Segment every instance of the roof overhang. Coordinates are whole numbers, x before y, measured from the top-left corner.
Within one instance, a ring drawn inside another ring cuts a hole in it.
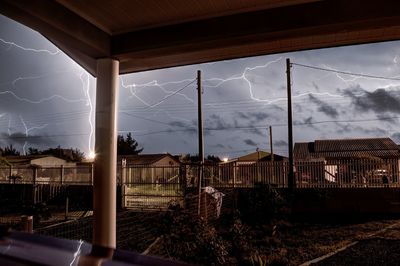
[[[113,1],[97,0],[78,1],[56,0],[0,0],[0,13],[5,15],[39,32],[60,48],[93,75],[96,76],[96,59],[108,57],[120,60],[120,74],[184,65],[251,56],[318,48],[383,41],[396,40],[400,38],[400,6],[396,0],[388,0],[384,2],[348,0],[325,1],[303,0],[283,0],[263,1],[259,0],[239,1],[214,0],[213,4],[196,0],[183,1],[173,6],[170,1],[129,1],[125,0]]]

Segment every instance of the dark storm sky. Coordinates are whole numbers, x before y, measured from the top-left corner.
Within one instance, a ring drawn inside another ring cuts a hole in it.
[[[268,150],[269,144],[267,128],[272,124],[274,149],[279,154],[287,154],[287,120],[285,58],[290,58],[292,62],[348,72],[387,77],[400,78],[400,42],[381,43],[290,53],[195,65],[120,76],[119,127],[120,133],[132,132],[146,153],[168,152],[174,154],[197,152],[197,111],[195,82],[188,86],[180,93],[170,96],[174,92],[182,88],[195,78],[197,69],[202,70],[204,89],[205,148],[206,154],[234,157],[253,151],[257,148]],[[60,145],[64,147],[76,147],[88,154],[94,147],[93,127],[94,115],[95,79],[39,34],[5,17],[0,16],[0,146],[12,144],[22,151],[30,147],[44,148]],[[342,74],[292,66],[294,125],[294,141],[311,141],[315,139],[369,137],[392,137],[396,142],[400,142],[399,124],[400,104],[399,80],[377,79]]]

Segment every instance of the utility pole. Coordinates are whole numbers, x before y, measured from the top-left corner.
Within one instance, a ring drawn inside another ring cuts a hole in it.
[[[293,189],[295,185],[294,178],[294,171],[293,148],[293,139],[292,124],[293,126],[292,117],[292,111],[291,90],[291,69],[290,71],[291,65],[290,60],[288,57],[286,60],[287,87],[287,96],[288,102],[287,100],[288,110],[288,141],[289,163],[288,184],[289,189]]]
[[[269,126],[269,134],[270,148],[271,158],[271,162],[275,161],[274,160],[273,145],[272,138],[273,140],[272,135],[272,126]]]
[[[204,154],[203,132],[202,106],[202,95],[201,76],[201,72],[199,69],[197,72],[197,79],[198,101],[198,137],[199,161],[198,182],[198,214],[200,217],[201,209],[201,188],[203,176]]]

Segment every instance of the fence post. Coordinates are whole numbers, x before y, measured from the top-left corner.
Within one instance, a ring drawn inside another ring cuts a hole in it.
[[[233,188],[235,188],[236,178],[236,174],[237,166],[236,162],[234,162],[233,167]]]
[[[65,166],[61,165],[60,170],[60,178],[61,186],[63,184],[64,172],[64,167]]]
[[[25,215],[21,216],[21,221],[22,229],[24,232],[33,233],[33,216],[30,216]]]
[[[69,198],[67,195],[66,199],[65,208],[65,220],[68,220],[69,206]]]
[[[12,177],[11,179],[12,173],[12,165],[10,165],[9,168],[9,182],[12,183]]]
[[[91,164],[90,165],[90,181],[91,185],[93,185],[93,181],[94,171],[93,163]]]
[[[36,196],[37,192],[36,182],[37,176],[37,167],[33,167],[33,173],[32,188],[33,204],[36,204],[37,198],[37,194]]]
[[[126,182],[126,159],[122,159],[121,164],[121,183],[122,192],[121,190],[122,198],[122,208],[126,208]]]

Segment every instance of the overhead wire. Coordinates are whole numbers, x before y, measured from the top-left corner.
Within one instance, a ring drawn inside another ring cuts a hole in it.
[[[309,65],[292,62],[291,61],[291,65],[293,65],[308,68],[322,71],[338,73],[338,74],[342,74],[354,76],[364,77],[369,78],[380,79],[396,81],[400,81],[400,78],[392,77],[378,76],[360,73],[358,73],[343,71],[325,68]]]

